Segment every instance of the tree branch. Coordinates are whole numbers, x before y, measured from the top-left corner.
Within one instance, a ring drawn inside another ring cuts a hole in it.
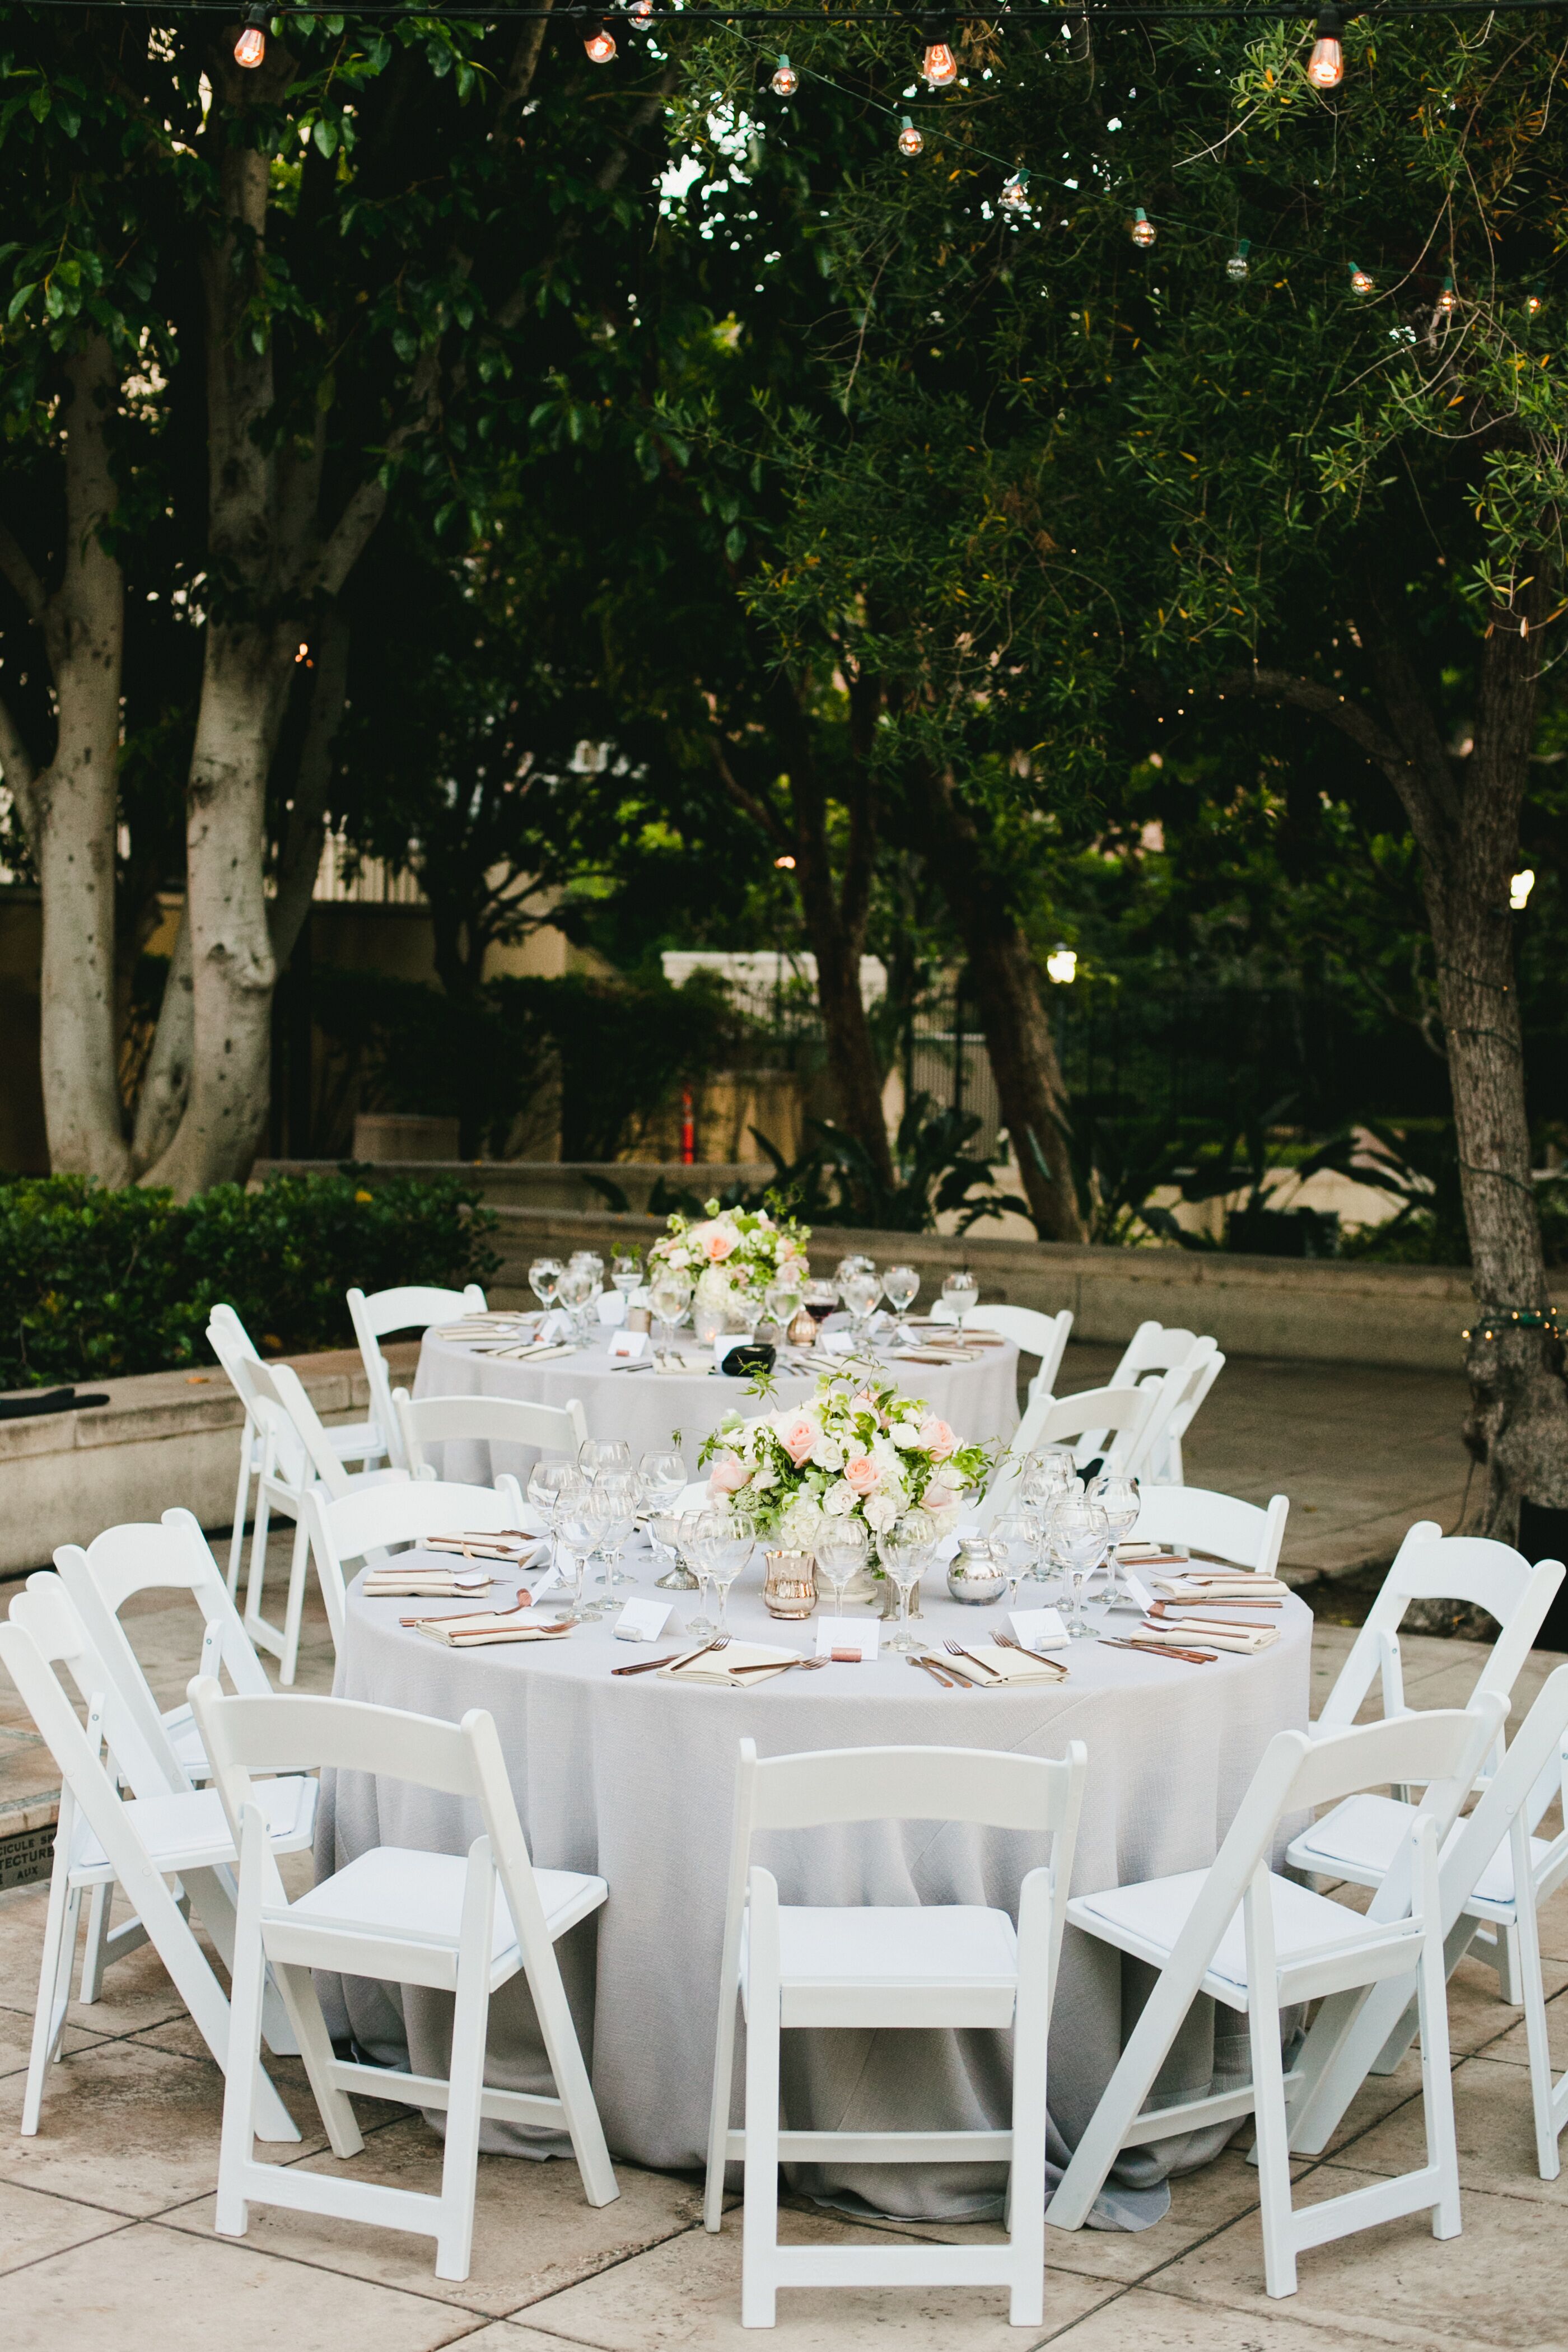
[[[0,568],[26,609],[29,620],[41,626],[46,619],[47,598],[38,575],[13,533],[4,522],[0,520]]]
[[[332,744],[345,708],[350,630],[346,615],[336,604],[328,609],[317,637],[316,663],[310,709],[290,813],[268,916],[269,939],[279,971],[288,961],[308,915],[319,865],[332,765]]]
[[[29,846],[36,858],[37,847],[37,808],[35,791],[37,769],[8,705],[0,698],[0,774],[11,793]]]
[[[708,738],[708,746],[717,772],[726,790],[737,804],[778,848],[793,855],[796,846],[795,838],[773,809],[740,782],[733,772],[720,739],[716,736]]]

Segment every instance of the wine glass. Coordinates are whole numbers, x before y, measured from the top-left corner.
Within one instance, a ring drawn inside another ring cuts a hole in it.
[[[712,1510],[701,1513],[697,1536],[697,1549],[720,1598],[714,1628],[715,1637],[728,1639],[727,1605],[729,1589],[756,1551],[757,1531],[754,1522],[743,1513]]]
[[[899,1264],[887,1268],[882,1277],[882,1292],[897,1317],[896,1336],[900,1341],[908,1342],[911,1336],[905,1319],[920,1290],[921,1277],[917,1270],[907,1265]]]
[[[975,1307],[978,1297],[977,1277],[966,1267],[948,1275],[942,1283],[942,1298],[956,1315],[961,1339],[964,1316]]]
[[[577,1473],[575,1465],[566,1460],[540,1457],[534,1464],[529,1475],[526,1498],[544,1518],[548,1528],[563,1487]]]
[[[1103,1507],[1086,1493],[1058,1496],[1051,1518],[1052,1547],[1063,1568],[1068,1583],[1069,1606],[1068,1634],[1073,1639],[1086,1638],[1092,1630],[1084,1619],[1082,1609],[1085,1590],[1103,1557],[1110,1537],[1110,1524]]]
[[[882,1286],[874,1269],[868,1271],[863,1265],[856,1265],[847,1273],[840,1286],[840,1296],[852,1318],[853,1338],[857,1349],[864,1348],[868,1339],[869,1318],[876,1307]]]
[[[639,1286],[642,1278],[638,1259],[636,1255],[616,1253],[612,1261],[611,1279],[614,1288],[629,1304],[632,1295]]]
[[[689,1634],[706,1638],[715,1632],[713,1621],[707,1613],[708,1570],[699,1543],[699,1529],[707,1511],[698,1510],[682,1514],[678,1517],[676,1536],[678,1554],[689,1580],[685,1589],[696,1589],[699,1592],[699,1613],[686,1620],[686,1630]]]
[[[904,1516],[879,1538],[879,1551],[883,1566],[897,1587],[900,1601],[899,1622],[889,1643],[889,1650],[905,1654],[921,1646],[909,1621],[910,1596],[931,1558],[936,1532],[928,1515],[918,1509]]]
[[[597,1536],[597,1524],[590,1512],[591,1482],[572,1465],[565,1465],[566,1474],[558,1489],[551,1520],[557,1557],[563,1552],[574,1571],[574,1594],[568,1609],[558,1613],[558,1622],[571,1624],[584,1622],[602,1613],[599,1607],[584,1601],[586,1565]]]
[[[848,1254],[839,1260],[835,1269],[834,1281],[841,1292],[844,1284],[850,1275],[858,1272],[875,1273],[875,1261],[864,1253]]]
[[[765,1305],[767,1313],[784,1337],[788,1330],[804,1300],[804,1283],[798,1276],[781,1274],[766,1287]]]
[[[571,1315],[574,1335],[581,1338],[586,1327],[586,1309],[591,1299],[597,1294],[598,1282],[588,1266],[574,1259],[558,1276],[556,1295],[560,1303]]]
[[[532,1261],[529,1269],[529,1283],[542,1308],[547,1311],[555,1304],[559,1283],[564,1269],[562,1261],[549,1256],[541,1256]]]
[[[868,1532],[863,1521],[848,1516],[825,1521],[814,1546],[816,1561],[833,1594],[835,1617],[843,1617],[845,1590],[855,1573],[864,1566],[869,1552]]]
[[[1136,1526],[1141,1507],[1139,1483],[1135,1477],[1108,1471],[1096,1477],[1086,1491],[1104,1508],[1110,1532],[1110,1544],[1107,1557],[1107,1606],[1115,1608],[1121,1589],[1116,1547]]]
[[[1017,1492],[1023,1507],[1034,1515],[1042,1533],[1042,1552],[1054,1505],[1061,1496],[1081,1491],[1071,1448],[1056,1446],[1038,1449],[1026,1457]],[[1042,1555],[1032,1573],[1041,1580],[1047,1580]]]
[[[616,1585],[632,1580],[623,1576],[619,1564],[624,1545],[635,1528],[638,1491],[637,1475],[628,1469],[601,1471],[593,1480],[589,1504],[590,1515],[599,1526],[599,1539],[594,1548],[602,1563],[599,1580],[607,1595]]]
[[[579,1446],[577,1459],[578,1467],[592,1477],[607,1471],[630,1471],[633,1466],[629,1441],[619,1438],[599,1440],[588,1438]]]
[[[1034,1514],[1017,1507],[1000,1514],[991,1531],[992,1555],[1007,1578],[1009,1607],[1016,1608],[1020,1583],[1033,1571],[1038,1556],[1040,1530]]]
[[[605,1269],[604,1261],[601,1255],[595,1252],[585,1249],[573,1253],[568,1262],[570,1266],[579,1266],[587,1270],[595,1284],[596,1289],[601,1286]]]
[[[672,1510],[652,1514],[647,1523],[657,1559],[669,1559],[668,1571],[656,1580],[657,1589],[670,1591],[699,1591],[699,1581],[680,1557],[681,1516]]]
[[[804,1286],[803,1302],[806,1311],[819,1327],[837,1309],[838,1293],[836,1283],[819,1277],[807,1280]]]
[[[676,1269],[661,1265],[650,1282],[650,1304],[652,1314],[664,1329],[664,1347],[660,1352],[668,1352],[673,1347],[676,1328],[684,1320],[692,1295],[690,1277]]]

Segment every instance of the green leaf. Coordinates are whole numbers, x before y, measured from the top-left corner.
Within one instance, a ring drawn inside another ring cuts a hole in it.
[[[726,555],[731,562],[738,562],[746,546],[746,533],[737,523],[728,531],[724,543]]]
[[[29,110],[37,121],[41,123],[47,119],[51,110],[52,101],[51,94],[46,86],[41,86],[33,91],[28,100]]]
[[[337,121],[318,116],[313,125],[312,135],[315,145],[323,157],[330,159],[336,152],[339,142],[340,132]]]
[[[38,281],[33,281],[18,289],[13,296],[7,312],[7,324],[14,322],[37,289]]]

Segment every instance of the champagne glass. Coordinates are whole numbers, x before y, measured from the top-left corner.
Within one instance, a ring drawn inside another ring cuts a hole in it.
[[[843,1617],[845,1590],[854,1575],[864,1566],[869,1552],[868,1532],[863,1520],[848,1516],[825,1521],[814,1547],[816,1561],[833,1593],[835,1617]]]
[[[650,1305],[652,1313],[664,1330],[663,1352],[668,1353],[673,1347],[676,1328],[684,1320],[692,1295],[690,1277],[676,1269],[661,1265],[653,1276],[650,1286]]]
[[[928,1515],[919,1510],[907,1514],[879,1538],[879,1550],[882,1564],[898,1589],[900,1603],[899,1622],[889,1643],[889,1650],[904,1654],[914,1651],[921,1645],[910,1624],[909,1611],[912,1590],[929,1561],[933,1546],[935,1531]]]
[[[993,1558],[1003,1570],[1008,1583],[1008,1607],[1016,1608],[1020,1583],[1033,1571],[1038,1555],[1039,1528],[1034,1514],[1019,1507],[1002,1513],[992,1527],[991,1542]]]
[[[911,1336],[905,1319],[920,1290],[921,1277],[912,1266],[900,1264],[888,1267],[882,1277],[882,1291],[896,1317],[896,1337],[906,1344]]]
[[[756,1549],[757,1530],[753,1520],[739,1512],[708,1511],[700,1515],[697,1538],[698,1549],[720,1598],[714,1629],[716,1637],[728,1639],[727,1604],[729,1590],[742,1569],[749,1563]]]
[[[1066,1494],[1058,1498],[1052,1517],[1053,1546],[1067,1576],[1069,1602],[1068,1633],[1073,1640],[1089,1636],[1092,1630],[1083,1617],[1084,1591],[1103,1557],[1110,1537],[1110,1524],[1103,1507],[1085,1492],[1076,1496]]]
[[[529,1283],[542,1308],[547,1311],[555,1304],[560,1279],[564,1268],[561,1260],[549,1256],[541,1256],[532,1261],[529,1269]]]
[[[1104,1508],[1110,1532],[1110,1543],[1107,1557],[1107,1600],[1109,1608],[1115,1608],[1122,1589],[1116,1547],[1136,1526],[1141,1507],[1139,1483],[1135,1477],[1108,1471],[1092,1480],[1087,1493]]]
[[[978,1280],[972,1271],[966,1268],[947,1275],[942,1285],[942,1297],[956,1316],[961,1339],[964,1317],[978,1303]]]

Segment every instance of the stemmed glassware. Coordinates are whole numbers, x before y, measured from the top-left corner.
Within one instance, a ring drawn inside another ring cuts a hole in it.
[[[586,1328],[586,1312],[589,1303],[598,1292],[598,1278],[586,1265],[574,1259],[559,1274],[556,1295],[560,1303],[570,1313],[574,1335],[580,1339],[584,1335]]]
[[[589,1439],[583,1442],[578,1450],[577,1465],[590,1477],[606,1471],[631,1471],[632,1460],[629,1442],[624,1439]]]
[[[598,1522],[589,1507],[593,1483],[573,1465],[562,1465],[565,1474],[559,1486],[552,1516],[552,1530],[558,1557],[564,1552],[574,1570],[574,1594],[569,1607],[559,1614],[558,1622],[572,1624],[586,1622],[602,1614],[602,1607],[584,1601],[584,1583],[588,1559],[597,1539]]]
[[[549,1256],[541,1256],[532,1261],[529,1269],[529,1283],[542,1308],[547,1311],[555,1305],[561,1277],[565,1269],[560,1260]]]
[[[894,1311],[896,1318],[896,1336],[900,1342],[908,1342],[911,1336],[905,1319],[920,1290],[921,1277],[913,1267],[901,1264],[889,1266],[882,1276],[882,1293]]]
[[[1085,1492],[1075,1496],[1068,1492],[1058,1498],[1050,1519],[1053,1549],[1063,1568],[1068,1584],[1069,1609],[1068,1630],[1073,1639],[1088,1637],[1092,1630],[1084,1618],[1082,1605],[1085,1590],[1104,1556],[1110,1538],[1110,1523],[1102,1505]]]
[[[991,1531],[992,1556],[1007,1578],[1009,1607],[1016,1607],[1019,1585],[1034,1570],[1040,1546],[1040,1528],[1035,1514],[1025,1507],[1015,1507],[999,1515]]]
[[[612,1259],[611,1279],[614,1288],[629,1305],[632,1296],[640,1285],[642,1277],[639,1263],[636,1255],[617,1252]]]
[[[753,1557],[758,1535],[754,1521],[739,1512],[711,1510],[700,1514],[696,1538],[697,1556],[720,1596],[713,1630],[716,1636],[728,1638],[727,1606],[728,1593],[737,1576]]]
[[[804,1283],[797,1276],[780,1274],[767,1288],[765,1298],[766,1312],[784,1336],[787,1337],[789,1328],[803,1303]]]
[[[916,1509],[896,1521],[891,1528],[879,1537],[879,1551],[883,1566],[897,1587],[900,1601],[899,1622],[888,1645],[890,1650],[903,1654],[913,1651],[921,1645],[911,1628],[909,1615],[910,1594],[930,1559],[934,1546],[935,1529],[929,1515]]]
[[[639,1481],[630,1469],[612,1469],[600,1472],[593,1480],[588,1509],[600,1532],[594,1549],[602,1563],[599,1580],[606,1597],[616,1585],[631,1580],[622,1575],[619,1564],[623,1547],[635,1528]]]
[[[869,1319],[875,1309],[881,1291],[881,1283],[874,1268],[868,1270],[863,1265],[854,1264],[840,1283],[840,1296],[852,1318],[852,1334],[857,1350],[864,1348],[868,1338]]]
[[[527,1499],[550,1523],[563,1487],[578,1473],[575,1465],[563,1460],[540,1457],[534,1464],[530,1473],[526,1490]]]
[[[1037,1561],[1032,1573],[1040,1581],[1049,1581],[1045,1559],[1055,1505],[1062,1496],[1080,1491],[1076,1465],[1070,1448],[1052,1446],[1037,1449],[1026,1458],[1019,1489],[1023,1508],[1031,1515],[1038,1532]]]
[[[820,1328],[837,1309],[839,1303],[838,1290],[836,1282],[818,1277],[806,1280],[803,1293],[803,1303],[807,1312]]]
[[[689,1276],[671,1267],[661,1265],[653,1276],[650,1286],[650,1306],[652,1314],[664,1331],[663,1353],[673,1348],[676,1328],[684,1319],[692,1297],[692,1286]]]
[[[869,1538],[864,1523],[858,1519],[847,1517],[824,1522],[814,1548],[816,1564],[833,1593],[835,1616],[842,1617],[845,1590],[852,1578],[865,1564],[869,1553]]]
[[[679,1515],[676,1534],[678,1555],[688,1570],[689,1580],[686,1588],[699,1591],[698,1613],[686,1620],[686,1630],[691,1635],[705,1638],[713,1634],[716,1626],[708,1612],[707,1591],[710,1580],[706,1560],[700,1543],[700,1532],[703,1519],[712,1514],[700,1510]]]
[[[959,1331],[962,1339],[964,1316],[978,1303],[978,1280],[970,1269],[962,1269],[946,1276],[942,1285],[942,1299],[956,1313]]]
[[[660,1589],[695,1590],[695,1580],[681,1566],[673,1538],[677,1522],[673,1510],[688,1483],[683,1457],[674,1449],[644,1453],[639,1463],[639,1499],[658,1561],[670,1560],[668,1573],[656,1580]]]
[[[1131,1532],[1138,1520],[1141,1508],[1140,1485],[1135,1477],[1108,1471],[1096,1477],[1088,1487],[1088,1493],[1105,1511],[1110,1533],[1110,1542],[1107,1557],[1107,1607],[1115,1608],[1121,1588],[1116,1546]]]

